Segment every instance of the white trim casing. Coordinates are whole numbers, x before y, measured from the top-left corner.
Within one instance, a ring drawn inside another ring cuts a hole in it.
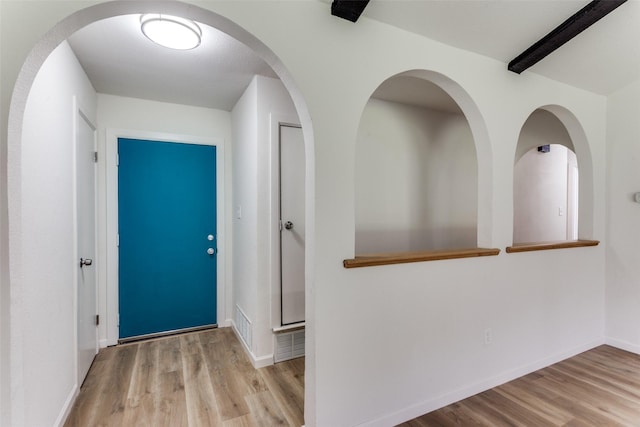
[[[71,149],[71,156],[74,167],[72,174],[72,193],[73,197],[72,201],[73,240],[73,252],[75,260],[79,259],[78,238],[78,208],[77,185],[78,180],[77,169],[77,152],[78,136],[77,132],[78,128],[79,120],[83,120],[94,130],[94,151],[97,146],[96,126],[85,112],[86,110],[79,102],[76,96],[72,96],[72,127],[73,141]],[[78,377],[78,295],[79,278],[78,271],[75,268],[73,276],[73,290],[74,324],[73,339],[75,344],[75,348],[73,353],[75,382],[73,387],[66,399],[56,420],[53,426],[62,426],[71,410],[74,403],[79,393],[82,380]],[[98,274],[96,274],[96,309],[98,306]],[[96,243],[97,241],[97,201],[95,199],[96,225]],[[96,331],[96,341],[98,341],[97,330]],[[97,184],[97,169],[96,171],[96,186]],[[97,199],[97,187],[95,193]]]
[[[281,291],[280,226],[279,222],[280,218],[280,152],[279,148],[280,144],[280,126],[285,125],[301,128],[300,121],[295,115],[275,112],[269,114],[270,124],[270,174],[271,184],[270,207],[269,211],[271,216],[270,221],[271,226],[269,230],[270,250],[271,257],[270,261],[271,303],[271,328],[273,329],[282,327],[281,320]]]
[[[104,157],[106,161],[105,170],[105,181],[106,204],[104,222],[99,228],[104,235],[99,237],[106,242],[106,253],[99,253],[99,258],[104,256],[106,268],[106,313],[100,313],[102,319],[104,314],[106,326],[106,338],[100,339],[100,346],[117,345],[119,334],[118,297],[118,249],[117,245],[118,227],[117,140],[121,138],[144,139],[149,140],[190,144],[208,145],[216,147],[217,258],[217,321],[219,326],[227,326],[228,322],[226,306],[227,284],[225,267],[226,263],[226,237],[227,233],[225,213],[225,169],[224,138],[216,138],[179,134],[133,130],[114,129],[108,128],[106,132]]]

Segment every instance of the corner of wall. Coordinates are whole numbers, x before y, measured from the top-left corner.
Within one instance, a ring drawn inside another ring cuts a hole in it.
[[[10,395],[10,369],[9,346],[10,318],[9,313],[10,305],[9,303],[10,299],[8,265],[8,243],[7,204],[7,190],[6,185],[0,185],[0,425],[10,425],[11,416]],[[1,181],[6,182],[6,140],[2,134],[0,145],[0,173]]]
[[[640,135],[637,118],[640,113],[640,78],[607,97],[606,158],[606,184],[605,275],[605,332],[608,344],[635,353],[640,353],[640,303],[640,283],[638,279],[640,271],[637,261],[637,255],[640,245],[636,237],[640,229],[637,224],[637,219],[640,212],[640,205],[634,202],[633,194],[639,190],[640,171],[637,166],[637,159],[640,155],[640,147],[637,142]]]
[[[7,275],[8,270],[6,260],[5,242],[7,242],[6,235],[4,231],[5,224],[4,219],[4,215],[0,212],[0,425],[10,425],[11,416],[10,397],[10,389],[9,385],[10,381],[9,346],[9,306],[8,302],[10,298],[9,293],[9,283]],[[0,197],[4,202],[5,198],[0,194]],[[4,209],[1,205],[0,209]]]
[[[64,425],[76,399],[79,393],[79,386],[75,384],[70,392],[63,405],[61,411],[53,425],[56,427],[60,427]]]
[[[235,315],[234,320],[231,320],[231,327],[242,346],[245,352],[249,358],[254,368],[258,369],[267,366],[273,365],[273,354],[264,355],[257,357],[251,349],[253,346],[252,338],[253,334],[252,326],[240,308],[236,306]]]
[[[76,97],[91,117],[95,114],[96,92],[67,43],[63,43],[53,50],[39,69],[30,88],[24,114],[14,118],[24,131],[13,143],[22,149],[13,161],[21,166],[17,180],[8,186],[7,193],[17,199],[12,212],[20,221],[11,247],[16,260],[11,272],[18,278],[10,292],[18,291],[20,295],[11,299],[10,379],[6,382],[10,388],[11,425],[50,425],[61,422],[75,395],[76,371],[75,277],[73,267],[64,261],[74,259],[74,186],[75,180],[72,157],[74,138],[72,100]],[[47,338],[56,335],[56,345],[43,354],[37,350]],[[48,231],[37,236],[22,231],[35,229]],[[56,369],[49,369],[43,358],[55,365]],[[22,253],[32,253],[30,257],[23,257]],[[54,305],[58,310],[47,310]]]

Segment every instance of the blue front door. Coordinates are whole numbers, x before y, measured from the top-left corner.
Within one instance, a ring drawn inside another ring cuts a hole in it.
[[[216,148],[209,146],[118,138],[119,167],[118,172],[119,271],[119,335],[121,339],[216,324],[216,241]]]

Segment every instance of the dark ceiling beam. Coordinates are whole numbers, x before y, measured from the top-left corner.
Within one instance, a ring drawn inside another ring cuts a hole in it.
[[[362,13],[369,2],[369,0],[333,0],[331,7],[331,14],[338,17],[348,20],[352,22],[356,22]]]
[[[508,65],[508,70],[519,74],[535,64],[579,34],[590,26],[628,0],[594,0],[588,4],[514,59]]]

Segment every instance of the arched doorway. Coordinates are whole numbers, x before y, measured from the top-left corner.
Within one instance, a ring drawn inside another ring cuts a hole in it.
[[[149,2],[111,2],[80,10],[59,23],[34,47],[17,79],[17,84],[11,104],[8,132],[8,145],[10,154],[8,164],[10,179],[8,184],[9,215],[11,224],[9,246],[10,256],[14,259],[24,259],[30,243],[24,240],[29,232],[27,219],[23,215],[31,206],[25,206],[29,199],[28,188],[22,187],[20,178],[24,171],[21,161],[23,154],[22,150],[24,111],[31,87],[42,64],[58,44],[79,29],[95,21],[113,16],[144,12],[157,12],[157,4]],[[27,263],[13,263],[9,273],[12,302],[9,308],[10,362],[11,384],[15,385],[12,390],[11,401],[15,402],[13,421],[20,425],[25,410],[31,402],[24,401],[28,386],[24,378],[33,375],[29,365],[39,361],[25,356],[36,350],[32,348],[39,337],[56,336],[52,332],[57,327],[54,319],[50,319],[47,326],[36,335],[27,337],[23,332],[32,330],[32,313],[37,312],[48,301],[31,298],[39,285],[32,282],[28,275],[30,267]],[[291,94],[303,126],[306,150],[307,176],[312,178],[307,180],[307,206],[313,202],[313,150],[311,125],[305,104],[291,77],[284,66],[266,46],[239,26],[218,14],[183,3],[161,3],[164,12],[175,15],[181,15],[220,29],[251,47],[273,67]],[[313,242],[312,224],[308,222],[310,232],[307,238],[309,243]],[[313,331],[307,330],[307,340],[313,336]],[[68,345],[58,340],[56,346]]]

